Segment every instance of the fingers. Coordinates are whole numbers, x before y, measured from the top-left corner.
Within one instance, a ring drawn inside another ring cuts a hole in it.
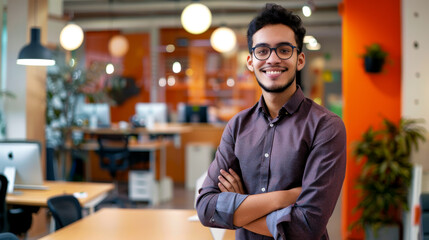
[[[244,194],[243,188],[242,184],[241,179],[237,173],[236,173],[231,169],[229,169],[229,172],[226,171],[222,169],[221,168],[220,173],[221,175],[217,176],[224,189],[229,192],[234,192]],[[222,192],[222,188],[219,187],[221,190]]]
[[[221,175],[219,175],[218,178],[220,182],[219,184],[222,185],[225,190],[226,191],[222,191],[222,189],[220,188],[222,192],[236,192],[233,185],[227,180],[229,179],[227,179]]]
[[[234,178],[237,182],[238,188],[239,193],[244,193],[241,179],[237,173],[232,169],[230,167],[229,172]]]

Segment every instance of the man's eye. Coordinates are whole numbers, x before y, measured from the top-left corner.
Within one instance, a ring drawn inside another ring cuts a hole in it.
[[[282,48],[278,48],[278,52],[281,53],[290,53],[291,51],[291,49],[289,48],[284,48],[286,47]]]
[[[268,50],[266,49],[260,49],[256,51],[258,52],[257,53],[262,55],[263,54],[267,54],[268,52]]]

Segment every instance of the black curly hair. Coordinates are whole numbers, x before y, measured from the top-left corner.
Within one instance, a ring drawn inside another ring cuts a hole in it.
[[[260,14],[253,19],[248,26],[247,37],[249,52],[250,54],[253,43],[252,37],[255,33],[262,28],[267,25],[279,24],[283,24],[291,28],[295,34],[295,39],[297,43],[298,52],[302,51],[303,44],[303,40],[306,33],[306,29],[302,26],[302,22],[301,18],[297,15],[288,10],[281,6],[276,4],[267,3],[265,7]]]

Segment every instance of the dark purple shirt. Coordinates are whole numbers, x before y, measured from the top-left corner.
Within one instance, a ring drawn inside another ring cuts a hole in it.
[[[235,227],[232,222],[234,211],[248,195],[287,189],[302,186],[302,191],[296,203],[286,208],[278,210],[267,215],[267,225],[275,239],[329,239],[326,226],[335,206],[340,193],[345,174],[346,160],[346,132],[342,120],[336,115],[304,96],[302,91],[299,87],[292,97],[281,109],[277,118],[271,120],[262,97],[256,105],[239,113],[230,120],[226,126],[214,160],[210,167],[197,201],[197,209],[200,220],[205,226],[236,229],[236,239],[272,239],[272,238],[256,234],[245,229]],[[228,169],[233,168],[241,177],[245,190],[245,195],[234,193],[222,193],[217,186],[220,169]]]

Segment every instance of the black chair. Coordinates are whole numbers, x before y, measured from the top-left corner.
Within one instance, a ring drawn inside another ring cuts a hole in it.
[[[38,207],[23,206],[17,207],[13,207],[7,210],[6,203],[6,197],[8,184],[8,180],[4,175],[0,174],[0,232],[6,232],[6,231],[10,232],[9,238],[12,235],[16,237],[14,234],[21,235],[26,235],[31,226],[32,222],[32,214],[38,211]],[[5,237],[8,237],[6,233]],[[9,239],[5,238],[3,239]]]
[[[0,174],[0,232],[4,232],[8,230],[7,221],[7,214],[6,201],[6,197],[8,185],[8,181],[6,177],[2,174]]]
[[[420,218],[420,230],[421,240],[429,240],[429,193],[422,193],[420,196],[421,220]]]
[[[19,238],[15,235],[13,233],[7,232],[2,232],[4,233],[0,233],[0,240],[19,240]]]
[[[115,186],[113,195],[109,197],[101,203],[112,203],[117,205],[120,207],[124,207],[124,202],[128,201],[128,199],[119,197],[119,182],[117,178],[117,172],[127,170],[129,166],[130,158],[130,153],[128,147],[128,135],[124,134],[119,134],[115,135],[98,135],[97,139],[99,147],[98,153],[100,160],[100,168],[108,170],[111,177],[114,182]]]
[[[48,207],[54,218],[55,222],[55,231],[70,224],[82,218],[82,208],[77,198],[72,195],[62,195],[49,198],[47,202]]]

